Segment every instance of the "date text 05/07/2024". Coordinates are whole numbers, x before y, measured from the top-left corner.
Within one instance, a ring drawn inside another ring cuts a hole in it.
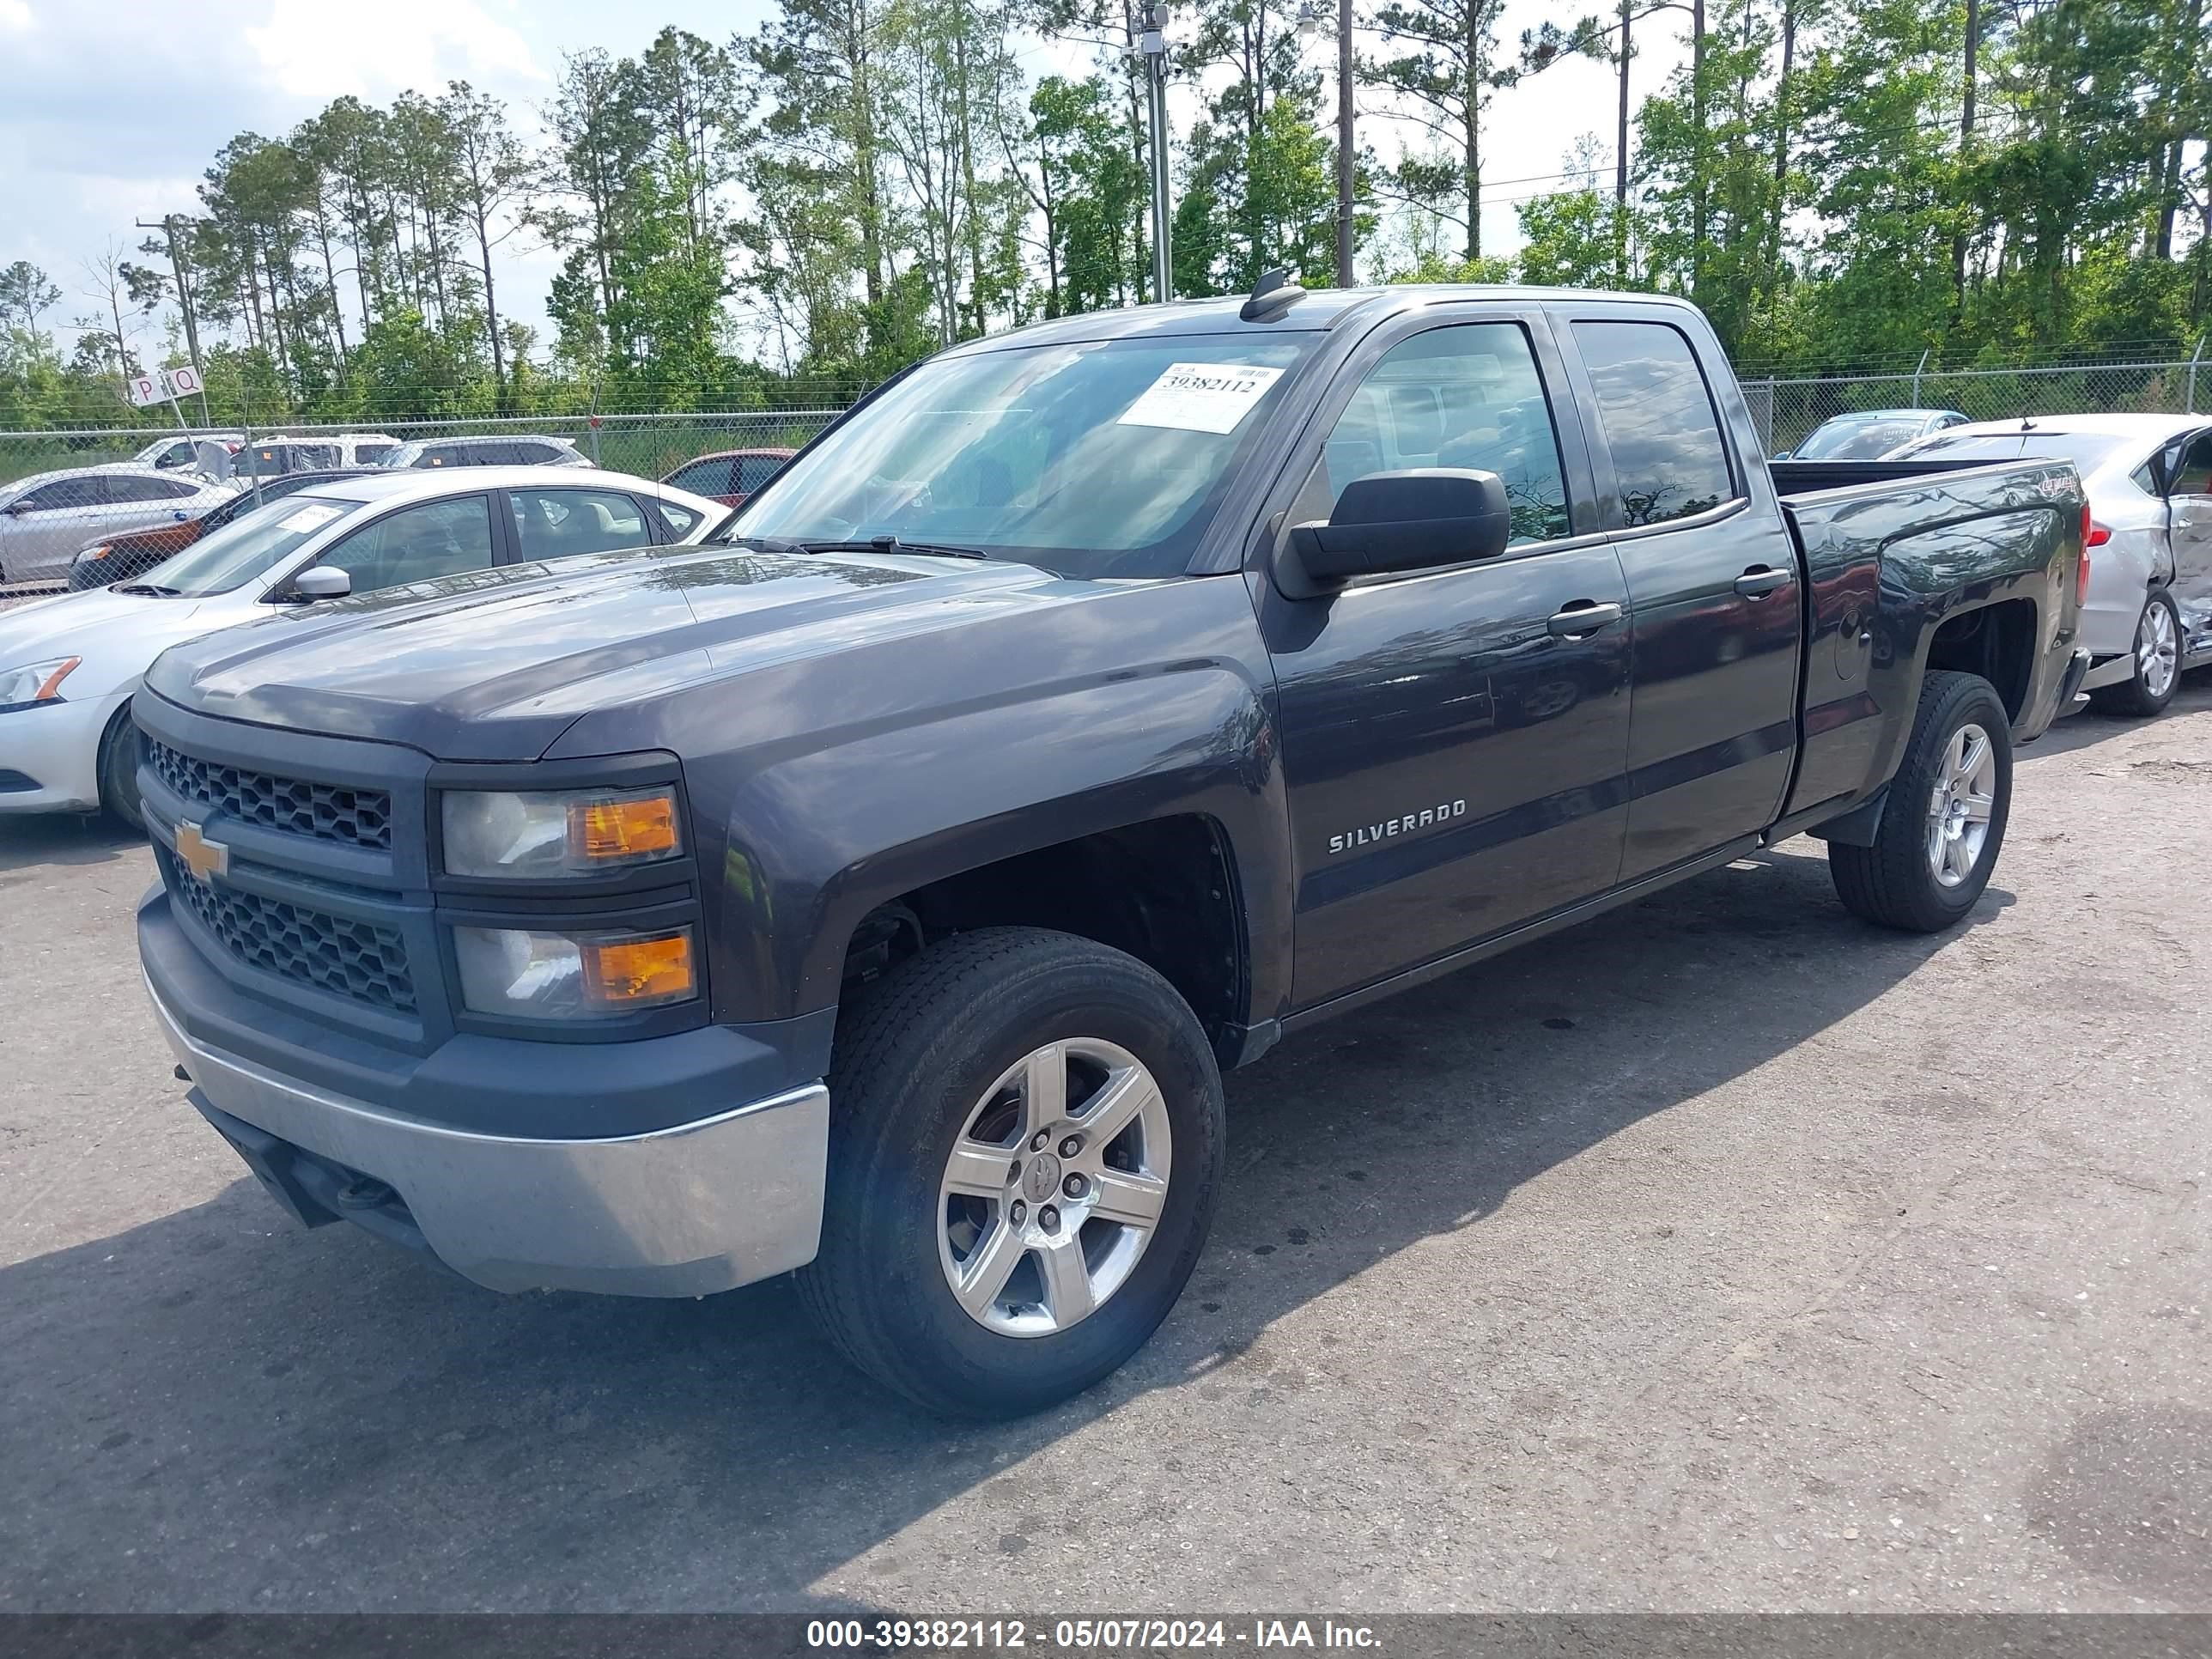
[[[1253,1618],[1238,1623],[1221,1619],[1091,1618],[1031,1620],[1024,1618],[945,1618],[811,1620],[806,1628],[806,1645],[816,1650],[869,1651],[977,1650],[1108,1653],[1245,1647],[1255,1650],[1328,1649],[1375,1651],[1380,1644],[1371,1626],[1327,1620]]]

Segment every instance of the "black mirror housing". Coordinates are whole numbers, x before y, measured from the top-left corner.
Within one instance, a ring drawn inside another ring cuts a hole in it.
[[[1495,557],[1507,547],[1511,536],[1510,506],[1502,479],[1491,471],[1436,467],[1370,474],[1345,486],[1328,521],[1296,525],[1290,532],[1291,547],[1301,574],[1315,591],[1328,591],[1358,577],[1437,568]]]

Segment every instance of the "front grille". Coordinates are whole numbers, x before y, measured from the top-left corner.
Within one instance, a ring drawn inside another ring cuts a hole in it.
[[[354,788],[289,778],[224,765],[181,753],[149,737],[146,750],[149,763],[170,789],[184,799],[230,812],[246,821],[282,831],[378,850],[391,848],[391,795],[385,790]]]
[[[398,932],[202,881],[164,849],[161,859],[168,889],[238,959],[289,980],[299,981],[370,1006],[412,1015],[416,1012],[416,992],[404,942]]]

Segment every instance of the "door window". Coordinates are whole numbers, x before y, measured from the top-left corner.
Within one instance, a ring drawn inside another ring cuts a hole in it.
[[[1324,517],[1351,481],[1370,474],[1413,468],[1465,468],[1494,472],[1503,483],[1511,507],[1511,544],[1561,538],[1571,532],[1561,455],[1542,381],[1526,334],[1516,323],[1472,323],[1432,329],[1412,337],[1389,350],[1352,396],[1326,441],[1321,465],[1300,503],[1300,517]]]
[[[653,539],[636,500],[623,493],[595,489],[550,489],[515,490],[511,495],[522,558],[530,561],[648,545]]]
[[[56,481],[38,488],[21,498],[19,505],[24,509],[32,512],[82,508],[100,504],[103,499],[98,477],[81,477]]]
[[[107,480],[108,499],[116,503],[137,503],[179,499],[196,493],[191,485],[167,478],[115,476]]]
[[[1735,493],[1717,412],[1688,340],[1677,328],[1661,323],[1583,321],[1572,325],[1576,339],[1589,373],[1616,478],[1625,523],[1632,527],[1701,514],[1734,498]]]
[[[736,492],[750,495],[763,487],[782,467],[786,458],[769,456],[746,456],[738,458],[735,466]]]
[[[668,481],[672,487],[703,495],[719,495],[731,493],[732,462],[727,457],[696,460],[678,471]]]
[[[494,560],[490,520],[486,499],[479,495],[425,503],[396,512],[358,532],[317,562],[348,571],[355,593],[365,592],[489,567]]]
[[[355,459],[356,464],[364,466],[377,464],[392,453],[397,446],[390,443],[363,443],[355,447]]]

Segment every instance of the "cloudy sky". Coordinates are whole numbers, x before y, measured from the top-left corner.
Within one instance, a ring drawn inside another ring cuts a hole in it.
[[[128,249],[141,237],[131,221],[196,208],[195,187],[216,149],[241,131],[278,136],[342,93],[381,103],[408,87],[433,91],[458,77],[505,97],[526,119],[549,98],[563,53],[593,46],[633,54],[669,23],[718,40],[756,26],[772,0],[656,0],[637,7],[586,0],[235,0],[212,8],[140,0],[0,0],[0,266],[22,258],[45,268],[65,292],[52,322],[88,311],[83,261],[114,240]],[[1614,90],[1601,66],[1571,63],[1497,99],[1489,128],[1486,251],[1511,251],[1511,199],[1548,187],[1568,148],[1584,132],[1600,136],[1609,166]],[[556,258],[514,240],[501,286],[515,295],[515,313],[542,325],[542,300]],[[1022,54],[1030,76],[1083,66],[1088,49],[1030,42]],[[1669,43],[1649,41],[1638,65],[1640,87],[1653,88],[1680,55]],[[1509,4],[1499,38],[1509,44],[1547,12],[1537,0]],[[1173,112],[1178,129],[1187,131],[1192,106]],[[1170,8],[1172,21],[1191,9],[1186,0]]]

